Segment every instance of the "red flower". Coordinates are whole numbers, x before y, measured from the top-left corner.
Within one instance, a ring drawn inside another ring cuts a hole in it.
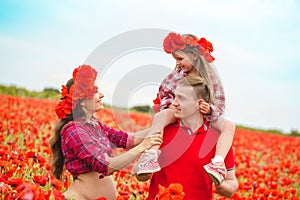
[[[171,53],[177,49],[181,49],[181,50],[185,48],[186,46],[185,42],[184,41],[180,35],[180,34],[173,33],[169,33],[169,35],[165,38],[163,43],[164,49],[167,53]]]
[[[184,194],[182,185],[178,183],[171,183],[168,188],[163,187],[165,186],[158,185],[159,189],[159,191],[155,198],[157,200],[181,200],[183,199],[185,194]]]
[[[197,39],[196,37],[193,37],[189,35],[188,34],[185,38],[186,44],[187,44],[192,47],[194,47],[198,46]]]
[[[208,62],[212,62],[216,59],[209,54],[213,51],[213,48],[212,43],[208,41],[204,38],[202,38],[199,40],[194,36],[190,35],[184,36],[182,36],[179,34],[171,32],[171,33],[167,34],[169,35],[164,39],[163,46],[166,53],[171,53],[175,51],[176,50],[182,50],[186,48],[186,45],[189,45],[190,47],[197,48],[200,54],[204,56],[205,60]]]
[[[207,48],[209,52],[209,53],[213,52],[213,47],[211,42],[209,41],[207,41]]]
[[[11,178],[13,179],[9,179],[7,182],[7,184],[13,186],[11,187],[16,187],[22,184],[23,182],[21,178]]]
[[[169,198],[169,193],[167,189],[167,187],[166,189],[163,185],[162,187],[160,184],[158,186],[159,190],[158,194],[155,196],[155,200],[168,200]]]
[[[55,111],[57,115],[60,119],[65,118],[69,114],[71,114],[72,110],[72,104],[71,100],[72,101],[70,97],[67,97],[67,98],[60,101],[56,106]]]
[[[66,118],[66,112],[65,114],[62,104],[61,106],[61,102],[60,102],[56,105],[55,110],[56,114],[60,120],[61,119]]]
[[[67,94],[68,95],[69,94],[69,90],[66,86],[62,85],[61,93],[62,95],[61,94],[62,98],[65,98]]]
[[[204,55],[204,59],[205,58],[207,62],[212,62],[216,59],[209,54],[210,53],[205,53]]]
[[[97,75],[97,71],[90,66],[88,65],[82,65],[73,70],[73,75],[74,83],[69,90],[65,85],[63,85],[61,90],[62,94],[60,102],[56,105],[55,111],[58,117],[58,118],[62,119],[67,117],[67,115],[71,114],[73,109],[75,108],[77,104],[80,99],[88,99],[93,98],[93,97],[95,93],[98,89],[98,87],[94,85]]]
[[[206,52],[207,48],[207,40],[204,38],[200,38],[200,40],[198,40],[199,48],[198,49],[200,53],[200,54],[204,54]]]
[[[35,174],[33,180],[38,184],[42,186],[45,186],[48,181],[48,177],[44,176],[37,176]]]
[[[204,38],[202,38],[198,41],[199,47],[199,52],[203,55],[207,62],[212,62],[216,59],[214,57],[209,54],[213,51],[213,48],[212,43],[208,41]]]

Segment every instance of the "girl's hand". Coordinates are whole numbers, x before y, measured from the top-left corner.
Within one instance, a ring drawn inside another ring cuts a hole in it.
[[[211,112],[209,103],[206,102],[202,99],[201,99],[197,102],[199,102],[199,109],[202,114],[210,114]]]

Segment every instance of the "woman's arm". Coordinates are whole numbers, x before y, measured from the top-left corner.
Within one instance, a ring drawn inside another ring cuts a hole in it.
[[[127,152],[115,157],[112,157],[109,159],[108,172],[110,174],[125,167],[131,163],[142,153],[146,150],[150,149],[151,147],[155,145],[159,145],[162,143],[162,139],[160,133],[156,133],[149,136],[142,140],[142,142],[138,145],[128,151]]]

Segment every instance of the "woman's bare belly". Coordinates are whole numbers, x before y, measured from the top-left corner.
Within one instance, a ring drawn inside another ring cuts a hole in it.
[[[99,173],[95,172],[90,172],[88,173],[79,175],[76,180],[74,180],[68,189],[64,194],[66,199],[87,200],[94,200],[100,197],[105,197],[109,200],[115,200],[116,198],[116,190],[115,185],[113,181],[112,176],[107,176],[101,179],[99,179]]]

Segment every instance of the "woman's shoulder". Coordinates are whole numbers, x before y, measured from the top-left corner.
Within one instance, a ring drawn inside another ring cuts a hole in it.
[[[68,134],[70,134],[76,132],[78,130],[84,129],[85,124],[79,121],[71,121],[66,124],[64,126],[61,131],[62,136],[63,135],[67,133]]]

